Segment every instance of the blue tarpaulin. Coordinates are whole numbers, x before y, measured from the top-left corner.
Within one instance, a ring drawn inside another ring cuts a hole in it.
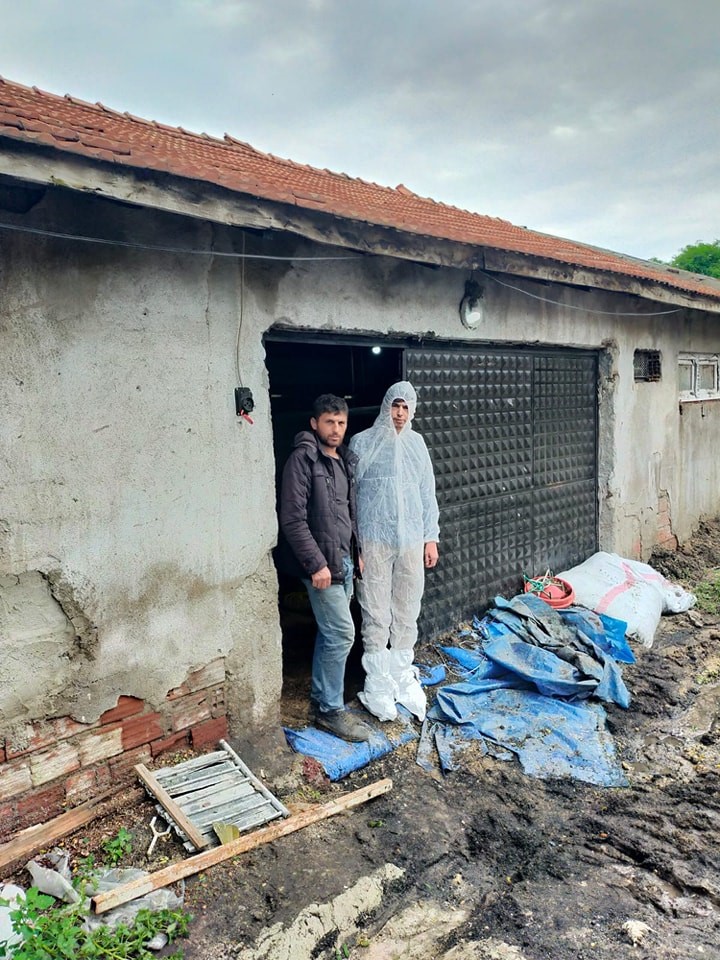
[[[509,688],[505,686],[481,687],[471,681],[446,686],[439,690],[436,703],[428,714],[428,722],[438,722],[432,733],[443,769],[455,769],[455,752],[472,740],[483,739],[485,749],[497,757],[500,749],[515,753],[527,775],[545,779],[567,777],[602,786],[621,786],[627,783],[617,758],[614,743],[605,726],[605,711],[599,703],[571,703],[526,689]]]
[[[604,624],[596,617],[586,618],[583,611],[573,607],[573,616],[565,618],[538,598],[528,593],[509,600],[499,597],[484,619],[473,624],[477,641],[473,649],[443,646],[442,650],[466,670],[461,682],[442,686],[428,715],[429,729],[424,730],[422,766],[427,765],[427,740],[433,739],[444,770],[455,767],[454,755],[464,741],[481,739],[494,756],[505,749],[517,755],[526,773],[539,777],[571,777],[598,785],[615,786],[627,784],[615,754],[614,743],[606,729],[604,708],[587,700],[590,696],[628,707],[630,698],[615,659],[607,652],[613,646],[626,657],[632,653],[623,649],[624,625],[617,621]],[[622,643],[617,637],[623,631]]]
[[[398,722],[393,723],[391,727],[386,726],[382,729],[375,723],[371,740],[363,743],[349,743],[327,732],[311,727],[298,730],[283,727],[287,742],[298,753],[315,758],[320,763],[331,781],[338,780],[350,773],[365,766],[372,760],[385,755],[405,743],[418,738],[419,734],[412,725],[412,715],[402,707],[398,706]],[[442,664],[429,665],[417,663],[421,685],[425,687],[438,684],[446,679],[446,667]],[[357,717],[367,723],[370,719],[366,712],[357,712]]]
[[[321,765],[331,781],[339,780],[353,771],[364,767],[372,760],[383,756],[405,743],[418,739],[419,735],[411,723],[410,714],[404,711],[404,721],[402,725],[396,721],[392,726],[393,732],[386,733],[375,726],[370,740],[366,742],[352,743],[344,741],[330,733],[311,727],[297,731],[284,727],[284,733],[289,744],[297,753],[315,758]],[[365,721],[369,719],[367,714],[361,714],[358,710],[357,717]]]
[[[460,751],[474,740],[482,751],[502,760],[517,756],[527,774],[539,778],[567,777],[602,786],[627,785],[606,726],[604,708],[590,699],[610,701],[626,708],[631,701],[617,662],[635,662],[624,635],[626,624],[575,606],[558,612],[533,594],[521,594],[508,601],[500,596],[482,620],[474,619],[472,627],[457,634],[463,646],[439,648],[462,669],[460,681],[441,686],[423,727],[416,761],[426,769],[434,768],[433,750],[437,750],[442,770],[453,770],[460,762]],[[337,780],[418,736],[410,715],[400,707],[404,724],[376,725],[369,743],[347,743],[328,733],[310,727],[299,731],[285,729],[286,738],[295,751],[318,759],[331,780]],[[446,679],[444,667],[420,667],[423,685],[436,684]]]

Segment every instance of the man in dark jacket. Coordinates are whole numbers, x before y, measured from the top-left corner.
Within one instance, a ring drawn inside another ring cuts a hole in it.
[[[283,472],[280,502],[281,537],[277,556],[279,565],[285,572],[303,578],[318,627],[313,657],[311,698],[315,725],[349,741],[358,742],[369,739],[371,729],[346,711],[344,703],[344,678],[346,661],[354,642],[355,630],[349,607],[355,574],[361,571],[356,522],[354,475],[357,458],[343,443],[348,417],[348,406],[342,398],[327,394],[316,398],[310,423],[312,430],[298,433]]]

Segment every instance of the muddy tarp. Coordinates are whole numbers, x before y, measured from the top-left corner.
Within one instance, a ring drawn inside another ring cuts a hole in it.
[[[510,674],[529,682],[545,695],[581,699],[591,696],[628,708],[630,697],[615,659],[581,629],[565,620],[558,612],[534,594],[522,594],[508,601],[501,597],[495,599],[494,606],[485,617],[489,639],[482,645],[485,656]]]
[[[626,783],[605,723],[605,712],[599,704],[587,702],[592,697],[627,707],[631,699],[615,659],[606,651],[614,645],[626,659],[633,655],[617,638],[624,625],[607,623],[611,637],[597,618],[588,624],[582,610],[565,619],[536,596],[524,594],[507,601],[499,596],[485,618],[474,623],[476,642],[473,648],[441,648],[466,670],[461,682],[442,686],[430,711],[421,746],[419,762],[427,764],[429,739],[435,743],[444,770],[455,767],[455,753],[465,740],[480,740],[493,755],[516,754],[526,772],[539,778],[570,777],[599,785],[618,786]]]
[[[352,743],[344,741],[330,733],[311,727],[300,730],[284,729],[286,740],[295,752],[316,759],[320,764],[331,781],[340,780],[351,772],[363,768],[372,760],[383,756],[405,743],[418,739],[419,734],[411,724],[411,715],[399,706],[399,719],[391,725],[386,725],[387,733],[374,727],[370,740],[366,742]],[[367,720],[367,714],[362,714],[363,721]]]
[[[481,741],[483,751],[501,759],[508,759],[511,754],[516,755],[527,775],[540,778],[570,778],[601,786],[624,786],[627,782],[617,757],[614,742],[606,728],[605,711],[599,703],[572,703],[542,695],[530,689],[499,687],[479,690],[474,683],[460,683],[441,688],[436,703],[428,713],[426,738],[432,738],[444,770],[454,770],[458,764],[457,754],[471,740]]]
[[[320,763],[331,781],[338,780],[350,773],[367,765],[372,759],[376,759],[419,736],[412,724],[412,715],[404,708],[398,705],[398,721],[381,730],[374,723],[372,739],[367,743],[348,743],[329,733],[310,727],[299,730],[284,728],[286,740],[295,752],[312,757]],[[437,685],[446,679],[446,670],[444,664],[416,664],[421,685],[425,687]],[[368,722],[368,715],[364,711],[359,716],[364,722]]]

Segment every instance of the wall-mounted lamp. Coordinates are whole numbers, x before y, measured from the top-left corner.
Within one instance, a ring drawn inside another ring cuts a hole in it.
[[[484,291],[478,282],[473,280],[466,281],[464,294],[460,302],[459,309],[461,321],[466,328],[471,329],[476,328],[483,318],[484,314],[484,303],[483,299]]]
[[[371,353],[374,355],[378,355],[382,352],[382,348],[380,346],[376,345],[371,348]]]

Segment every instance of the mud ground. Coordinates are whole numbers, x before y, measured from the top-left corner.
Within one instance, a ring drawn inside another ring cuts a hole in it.
[[[333,786],[288,754],[286,773],[268,783],[294,809],[342,794],[385,776],[393,779],[390,794],[208,870],[186,882],[186,904],[195,917],[184,949],[187,960],[326,958],[488,960],[682,960],[720,957],[720,616],[692,611],[662,619],[652,649],[634,648],[639,662],[622,670],[633,699],[629,710],[608,707],[608,718],[630,785],[603,790],[574,781],[541,781],[524,776],[518,763],[483,758],[470,744],[463,769],[447,776],[426,774],[417,764],[412,743]],[[667,576],[690,587],[720,565],[720,522],[709,523],[677,554],[657,554],[651,562]],[[150,811],[137,804],[96,829],[107,834],[123,823],[135,832],[137,848],[145,849]],[[286,720],[295,721],[304,701],[289,690],[285,700]],[[179,851],[160,847],[152,870]],[[333,903],[329,921],[320,922],[322,906]],[[352,923],[337,904],[351,902]],[[382,876],[371,889],[362,878]],[[304,940],[314,922],[321,933]]]

